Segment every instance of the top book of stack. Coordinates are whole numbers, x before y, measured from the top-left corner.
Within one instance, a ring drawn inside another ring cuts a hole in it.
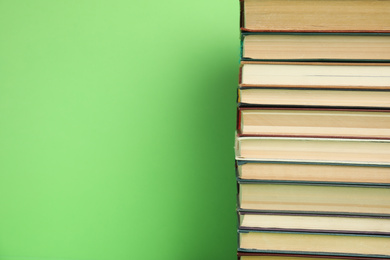
[[[366,33],[390,33],[390,0],[288,0],[241,0],[241,30],[249,32],[309,32]]]

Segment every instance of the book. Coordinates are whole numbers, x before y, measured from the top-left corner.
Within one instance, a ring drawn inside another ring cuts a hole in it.
[[[287,213],[283,214],[279,213],[267,213],[245,212],[239,212],[239,230],[280,231],[305,232],[328,233],[361,234],[390,235],[390,217],[353,216],[347,215],[341,215],[297,214]]]
[[[384,0],[380,1],[364,0],[260,0],[241,0],[241,30],[255,32],[390,32],[390,1]]]
[[[390,215],[390,190],[387,186],[349,185],[330,185],[308,184],[273,183],[253,182],[241,182],[239,184],[239,209],[242,211],[277,212],[296,212],[336,214],[373,215],[379,216],[384,215]]]
[[[280,163],[261,161],[263,162],[249,161],[238,161],[236,169],[237,171],[237,176],[239,180],[247,180],[269,182],[303,182],[316,183],[365,184],[390,185],[390,165],[369,165],[351,164],[309,163],[279,162]]]
[[[288,108],[260,107],[258,108],[238,108],[238,123],[237,127],[238,134],[244,136],[248,135],[269,136],[286,136],[309,137],[368,138],[373,138],[390,139],[390,110],[348,109],[312,108]]]
[[[239,230],[239,250],[245,252],[267,252],[295,254],[316,254],[342,256],[346,255],[359,257],[363,256],[380,257],[386,258],[390,257],[390,236],[351,234],[345,234],[341,233],[335,234],[323,233],[289,232],[252,231]]]
[[[360,139],[324,138],[299,138],[277,137],[236,137],[236,160],[255,161],[286,162],[300,162],[331,163],[370,165],[390,165],[390,140]]]
[[[363,256],[353,256],[341,255],[335,256],[335,255],[301,254],[274,253],[266,252],[268,253],[260,252],[237,252],[238,260],[371,260],[390,259],[385,256],[379,259],[378,256],[373,257]]]
[[[343,107],[366,108],[390,108],[390,91],[380,90],[348,89],[321,89],[299,88],[281,88],[254,87],[250,88],[240,88],[238,91],[238,103],[242,106],[268,106],[291,107]]]
[[[372,61],[390,61],[390,34],[354,34],[296,33],[258,33],[256,34],[244,34],[242,40],[242,60],[265,60],[288,61],[363,61],[369,62]]]
[[[271,87],[310,88],[369,89],[390,89],[390,64],[374,63],[370,64],[364,63],[295,63],[270,62],[242,62],[241,68],[240,87]]]

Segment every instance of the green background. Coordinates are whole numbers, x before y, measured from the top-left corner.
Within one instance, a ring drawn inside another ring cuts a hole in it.
[[[114,0],[0,0],[0,260],[33,259],[116,259],[236,259],[236,234],[234,156],[235,102],[239,60],[239,0],[158,1]]]

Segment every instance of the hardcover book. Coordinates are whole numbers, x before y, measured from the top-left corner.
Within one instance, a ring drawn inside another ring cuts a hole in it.
[[[305,61],[363,61],[370,62],[375,61],[382,62],[390,60],[390,34],[352,34],[298,33],[259,33],[255,34],[244,34],[242,40],[242,60],[246,60]]]
[[[390,110],[349,109],[303,108],[284,108],[260,107],[258,108],[238,108],[238,134],[244,136],[285,136],[308,137],[366,138],[371,138],[390,139]]]
[[[369,165],[355,164],[331,163],[285,162],[250,161],[249,161],[242,160],[236,162],[237,177],[239,180],[271,182],[277,182],[281,183],[286,182],[291,183],[295,182],[310,183],[322,183],[357,184],[363,184],[390,185],[390,165]]]
[[[371,108],[390,108],[390,91],[380,90],[348,89],[339,89],[333,88],[329,89],[293,88],[286,88],[278,87],[274,88],[264,87],[243,87],[238,90],[238,103],[242,106],[268,106],[291,107],[336,107]]]
[[[276,137],[236,137],[236,160],[253,161],[295,162],[331,163],[346,164],[377,165],[390,165],[390,140],[358,139],[322,138],[298,138]]]
[[[246,230],[273,231],[311,232],[324,233],[363,234],[390,235],[390,217],[380,216],[380,217],[348,215],[327,215],[321,214],[275,213],[239,212],[239,230]]]
[[[346,255],[359,257],[364,256],[379,257],[386,258],[390,257],[390,236],[346,234],[338,233],[339,234],[319,233],[293,232],[248,231],[244,230],[239,230],[239,251],[250,252],[268,252],[294,254],[316,254],[342,256]]]
[[[241,30],[255,32],[390,32],[390,1],[385,0],[379,1],[363,0],[278,0],[241,0]]]
[[[376,257],[358,256],[353,256],[341,255],[337,256],[333,255],[303,254],[299,254],[273,253],[267,252],[269,253],[259,252],[237,252],[238,260],[296,260],[371,260],[390,259],[385,256],[381,258]]]
[[[292,63],[270,62],[243,62],[241,68],[240,87],[269,87],[296,88],[308,88],[361,89],[390,89],[390,64],[374,63],[370,64],[364,63]]]
[[[379,216],[386,215],[390,216],[390,189],[384,186],[332,185],[304,184],[277,183],[247,182],[239,182],[239,209],[243,211],[274,212],[290,212],[336,214],[371,215]]]

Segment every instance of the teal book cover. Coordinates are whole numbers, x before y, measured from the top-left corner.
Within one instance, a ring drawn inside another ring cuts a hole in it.
[[[236,188],[234,168],[234,140],[239,50],[239,4],[237,0],[198,1],[52,0],[0,0],[0,260],[72,260],[185,259],[189,260],[208,259],[236,259]]]

